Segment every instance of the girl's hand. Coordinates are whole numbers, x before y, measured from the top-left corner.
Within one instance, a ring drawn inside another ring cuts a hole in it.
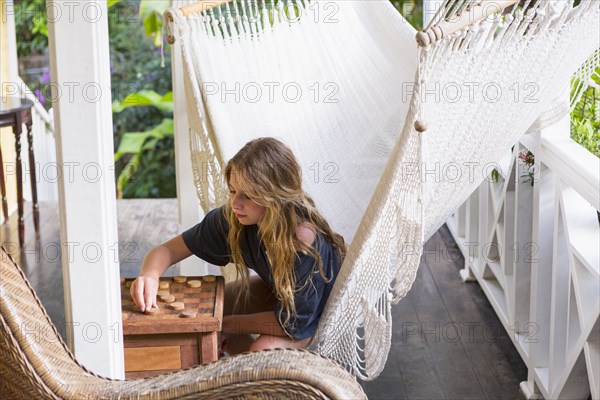
[[[159,279],[154,277],[141,275],[132,282],[130,289],[130,294],[133,301],[139,309],[143,312],[152,308],[158,308],[156,301],[157,291],[158,291]]]
[[[140,311],[144,312],[152,308],[157,308],[156,299],[159,283],[159,277],[162,276],[168,267],[188,257],[192,254],[185,243],[181,234],[168,241],[152,249],[145,257],[142,266],[140,274],[132,283],[130,290],[130,294],[132,299]]]

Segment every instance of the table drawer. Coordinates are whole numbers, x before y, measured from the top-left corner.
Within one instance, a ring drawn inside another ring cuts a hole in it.
[[[182,368],[180,350],[180,346],[165,346],[161,347],[150,347],[124,348],[125,356],[125,372],[149,371],[168,370],[173,370]]]

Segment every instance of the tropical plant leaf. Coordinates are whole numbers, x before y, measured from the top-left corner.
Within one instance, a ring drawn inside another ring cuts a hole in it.
[[[141,0],[139,10],[140,16],[144,18],[154,12],[155,12],[162,16],[162,15],[170,6],[170,1],[145,0]]]
[[[162,18],[157,12],[153,12],[143,18],[143,22],[145,30],[146,36],[151,37],[154,35],[155,39],[159,36],[162,37],[161,33],[161,29],[163,25]],[[156,46],[156,39],[155,44]]]
[[[142,90],[129,95],[121,102],[115,101],[112,106],[112,110],[114,113],[118,113],[129,107],[152,106],[156,108],[165,114],[172,113],[173,111],[173,95],[171,91],[162,96],[154,91],[150,90]]]
[[[142,0],[140,3],[140,15],[143,21],[146,37],[153,37],[153,42],[156,47],[161,46],[163,38],[162,36],[163,16],[164,12],[168,9],[170,2],[168,1]]]
[[[571,138],[598,157],[600,157],[600,88],[598,84],[600,81],[600,68],[596,67],[595,72],[589,81],[585,83],[586,87],[582,94],[581,98],[574,108],[571,113]],[[572,89],[581,82],[573,78],[572,83]]]
[[[117,195],[119,199],[123,198],[123,189],[135,174],[139,167],[141,161],[142,153],[138,153],[131,157],[127,164],[121,172],[118,177],[117,182]]]
[[[145,150],[153,148],[156,144],[158,140],[174,135],[174,126],[173,119],[165,118],[161,123],[150,130],[142,132],[128,132],[124,134],[120,142],[119,147],[115,155],[115,161],[118,161],[124,154],[136,154],[141,153]],[[147,141],[151,141],[151,145],[147,144]]]

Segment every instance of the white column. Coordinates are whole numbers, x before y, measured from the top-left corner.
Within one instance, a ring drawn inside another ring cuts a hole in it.
[[[8,72],[8,76],[4,77],[3,81],[13,83],[17,82],[18,72],[18,62],[16,42],[15,25],[14,17],[15,7],[13,0],[3,0],[3,6],[5,9],[4,16],[6,20],[7,37],[0,40],[1,41],[7,41]]]
[[[171,46],[172,72],[172,77],[174,100],[174,133],[177,193],[179,213],[179,233],[200,221],[203,215],[196,192],[193,178],[189,136],[189,125],[187,117],[187,107],[185,98],[183,78],[184,71],[181,50],[178,42]],[[179,263],[181,275],[195,275],[207,273],[204,268],[198,269],[202,261],[195,257],[191,257]]]
[[[121,322],[116,201],[114,167],[107,9],[105,1],[71,2],[48,0],[47,5],[52,88],[58,165],[63,167],[59,182],[60,232],[68,341],[78,360],[93,372],[113,378],[124,378]]]
[[[174,130],[175,152],[177,192],[179,211],[179,233],[183,231],[197,223],[203,218],[204,214],[200,206],[193,178],[190,147],[189,130],[189,125],[187,117],[187,109],[184,80],[185,73],[181,51],[180,42],[176,43],[170,47],[172,64],[172,79],[174,103]],[[219,268],[210,265],[197,257],[193,256],[179,263],[180,273],[187,276],[214,274],[220,274]],[[172,7],[181,7],[195,1],[176,0],[172,2]]]

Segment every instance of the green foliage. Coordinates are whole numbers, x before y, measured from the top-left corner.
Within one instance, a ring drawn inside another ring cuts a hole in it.
[[[19,57],[35,54],[39,54],[45,52],[48,46],[48,32],[47,15],[46,0],[23,0],[15,2],[14,6],[15,30],[17,39],[17,52]],[[108,0],[107,4],[109,8],[121,0]]]
[[[535,157],[533,153],[529,150],[523,149],[518,154],[518,160],[523,166],[523,172],[520,177],[523,178],[523,183],[529,182],[533,186],[536,181],[535,175],[536,173],[535,161]]]
[[[593,83],[589,85],[571,113],[571,138],[600,158],[600,68],[597,67],[595,73],[591,78]],[[577,86],[579,82],[574,79],[572,83],[572,88]]]
[[[162,96],[152,90],[142,90],[140,91],[129,95],[121,102],[117,101],[113,102],[112,109],[113,113],[118,113],[129,107],[154,106],[163,113],[173,113],[173,95],[171,91]]]
[[[17,50],[18,56],[24,56],[43,53],[48,48],[48,31],[46,13],[46,4],[45,0],[24,0],[14,5],[15,19],[15,30],[17,39]]]
[[[111,56],[111,71],[113,86],[113,118],[115,137],[115,158],[117,177],[117,194],[125,198],[176,197],[175,184],[173,125],[172,121],[173,103],[171,80],[171,61],[167,45],[164,54],[165,68],[161,68],[161,56],[159,47],[162,37],[158,41],[152,31],[148,33],[153,37],[147,37],[147,26],[145,20],[149,15],[160,16],[160,7],[164,7],[170,2],[162,1],[144,1],[122,0],[116,2],[109,12],[109,25]],[[163,22],[153,25],[159,32]]]
[[[169,1],[145,0],[141,0],[140,5],[140,15],[143,21],[146,36],[154,38],[154,46],[160,46],[163,40],[161,29],[163,25],[163,13],[169,8]]]
[[[174,128],[173,118],[164,118],[160,124],[149,130],[142,132],[129,132],[124,134],[122,138],[118,149],[115,155],[115,161],[119,160],[124,154],[136,154],[144,150],[151,150],[158,140],[173,136]]]
[[[172,118],[163,118],[160,123],[145,131],[127,132],[122,134],[118,148],[115,154],[115,162],[118,166],[117,193],[119,198],[131,196],[138,197],[174,197],[174,168],[168,166],[174,164],[174,154],[172,150],[174,131],[174,124]],[[140,107],[157,109],[162,116],[171,116],[173,110],[172,91],[162,96],[151,90],[144,90],[127,96],[122,102],[113,102],[113,112],[115,116],[127,109]],[[170,163],[153,166],[151,160]],[[165,174],[168,170],[173,173],[169,180]]]
[[[498,183],[500,179],[500,172],[496,169],[494,168],[491,172],[490,176],[490,180],[494,183]]]
[[[169,183],[165,186],[161,182],[166,179],[165,171],[175,172],[169,165],[153,165],[150,161],[154,159],[167,161],[171,160],[169,156],[173,152],[168,147],[158,155],[154,154],[159,152],[167,145],[173,146],[174,127],[172,118],[165,118],[160,124],[149,130],[142,132],[129,132],[124,134],[120,143],[118,150],[115,155],[115,162],[119,161],[123,155],[130,155],[129,160],[118,175],[117,182],[117,190],[119,199],[130,192],[143,197],[175,197],[175,192],[171,190],[174,186]],[[140,167],[143,161],[144,167],[143,171]],[[170,180],[174,182],[173,175]]]
[[[172,137],[159,140],[151,151],[144,152],[142,157],[140,157],[135,174],[129,183],[123,186],[122,193],[122,198],[172,198],[176,197],[175,165],[174,160],[174,141]]]
[[[422,30],[423,20],[423,11],[422,0],[390,0],[394,6],[411,25],[413,27],[417,30]]]
[[[115,8],[121,12],[136,16],[133,24],[125,25],[116,21],[111,27],[111,45],[114,49],[111,53],[115,59],[113,81],[115,77],[126,87],[136,91],[122,91],[113,95],[113,109],[115,124],[119,132],[119,145],[115,154],[115,161],[120,166],[117,181],[117,191],[120,198],[163,198],[176,197],[174,155],[173,97],[171,89],[171,81],[170,56],[165,54],[165,69],[160,67],[160,56],[158,48],[162,43],[162,15],[170,3],[166,1],[142,0],[138,2],[126,1],[119,2]],[[144,131],[128,132],[136,127]],[[158,92],[167,94],[161,96]]]
[[[171,69],[171,61],[167,45],[164,54],[165,68],[161,68],[161,50],[156,47],[161,45],[162,12],[171,2],[151,0],[107,0],[108,14],[113,110],[113,125],[118,193],[124,197],[176,197],[175,182],[173,140]],[[15,3],[15,24],[18,56],[44,53],[48,46],[48,32],[45,0],[25,0]],[[26,82],[43,104],[49,107],[51,98],[49,74],[25,77]],[[168,93],[163,96],[157,93]]]
[[[140,1],[122,0],[109,9],[109,22],[111,69],[111,77],[113,84],[113,101],[121,101],[130,94],[143,90],[153,90],[159,93],[166,93],[171,91],[171,62],[169,53],[170,47],[165,45],[164,52],[165,69],[161,67],[161,49],[156,47],[153,40],[146,36],[142,18],[140,14]]]
[[[173,141],[174,131],[173,118],[163,118],[159,124],[145,131],[127,132],[122,135],[119,146],[115,154],[115,162],[118,163],[117,192],[119,198],[131,196],[138,197],[174,197],[174,168],[170,168],[174,163]],[[172,114],[172,91],[162,96],[152,91],[142,91],[130,95],[122,102],[113,103],[113,112],[117,114],[130,107],[152,107],[160,111],[162,115]],[[153,162],[161,162],[161,165],[153,165]],[[165,173],[172,171],[170,178]]]

